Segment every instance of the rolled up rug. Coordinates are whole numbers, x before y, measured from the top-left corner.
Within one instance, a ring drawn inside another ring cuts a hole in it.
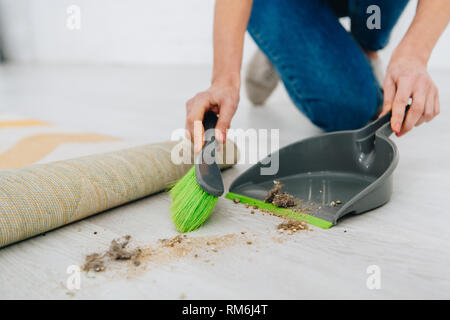
[[[186,174],[193,164],[177,164],[171,159],[172,149],[181,143],[177,140],[135,147],[112,152],[92,155],[73,159],[41,164],[37,164],[0,171],[0,247],[28,238],[103,211],[152,194],[164,190]],[[229,167],[237,162],[237,150],[235,145],[229,142],[216,157],[227,160],[226,164],[220,164],[221,168]],[[232,157],[228,155],[226,150],[232,153]]]

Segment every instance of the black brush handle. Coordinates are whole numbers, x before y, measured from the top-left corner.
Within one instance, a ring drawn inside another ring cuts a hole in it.
[[[218,120],[217,114],[212,111],[208,111],[204,114],[203,123],[203,124],[205,132],[205,141],[206,143],[215,141],[215,134],[214,130],[210,130],[215,128]]]
[[[216,162],[215,155],[218,144],[215,138],[214,129],[217,123],[218,119],[217,115],[213,111],[209,111],[204,114],[203,124],[205,131],[205,143],[199,155],[199,160],[196,165],[196,178],[199,185],[206,192],[214,196],[221,196],[224,192],[224,188],[220,170]]]

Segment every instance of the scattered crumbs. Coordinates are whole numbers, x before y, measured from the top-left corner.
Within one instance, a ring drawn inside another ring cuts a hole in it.
[[[173,247],[178,244],[182,243],[183,239],[184,238],[180,235],[178,235],[174,237],[169,239],[160,239],[159,241],[162,245],[164,247]]]
[[[247,202],[245,205],[246,208],[249,208],[249,204]]]
[[[280,237],[272,237],[272,240],[277,243],[283,243],[283,239]]]
[[[182,300],[184,300],[186,297],[184,293],[180,294],[180,297],[178,297]]]
[[[237,203],[236,204],[240,202],[240,199],[236,198],[235,197],[233,201],[235,202],[233,203]]]
[[[71,291],[67,291],[69,292],[66,292],[66,296],[67,295],[71,297],[74,297],[75,295],[75,293]]]
[[[282,233],[286,230],[288,235],[291,235],[296,232],[303,230],[308,230],[307,223],[304,221],[290,220],[282,223],[277,226],[277,229]]]
[[[338,205],[342,204],[342,201],[338,200],[334,201],[331,201],[330,204],[331,207],[334,207]]]
[[[247,232],[242,231],[241,234],[243,235]]]
[[[255,211],[253,210],[251,210],[251,214],[255,214]]]
[[[96,231],[92,234],[97,235],[97,232]]]
[[[252,241],[247,241],[247,245],[251,245],[252,243]]]

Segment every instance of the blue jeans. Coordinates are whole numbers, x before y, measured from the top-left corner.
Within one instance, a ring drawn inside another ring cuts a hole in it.
[[[392,29],[409,0],[254,0],[248,31],[259,47],[274,65],[289,95],[294,103],[314,124],[327,131],[333,131],[360,128],[369,122],[382,104],[382,90],[375,77],[369,60],[362,50],[376,51],[386,46]],[[367,7],[374,4],[379,5],[381,14],[381,29],[368,29],[365,23],[371,14],[366,13]],[[347,32],[339,23],[338,17],[348,16],[351,20],[351,33]]]

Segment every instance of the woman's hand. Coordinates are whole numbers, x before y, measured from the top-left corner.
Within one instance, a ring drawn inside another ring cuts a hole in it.
[[[204,143],[204,130],[203,125],[201,125],[205,112],[211,110],[218,114],[219,118],[216,127],[215,133],[217,140],[221,143],[225,143],[227,131],[230,127],[231,120],[235,113],[239,102],[239,84],[235,85],[228,83],[229,82],[214,81],[210,88],[197,94],[186,103],[186,129],[189,133],[189,137],[194,143],[194,151],[199,153]],[[194,125],[197,120],[200,125]]]
[[[388,67],[383,87],[384,91],[384,103],[382,115],[392,109],[392,115],[391,122],[392,130],[399,136],[403,135],[411,130],[413,127],[432,120],[440,111],[439,96],[437,88],[426,69],[426,64],[417,57],[404,55],[397,55],[394,53]],[[410,97],[412,98],[411,108],[405,118],[404,113]]]
[[[244,38],[252,6],[252,0],[216,0],[215,4],[214,23],[214,53],[213,70],[211,86],[208,90],[199,93],[187,102],[186,107],[187,111],[186,124],[186,128],[190,139],[194,142],[194,151],[199,153],[204,143],[203,133],[204,129],[202,123],[205,112],[211,110],[220,115],[216,127],[215,134],[218,141],[222,143],[226,141],[227,130],[230,126],[232,118],[236,111],[239,101],[240,75]]]

